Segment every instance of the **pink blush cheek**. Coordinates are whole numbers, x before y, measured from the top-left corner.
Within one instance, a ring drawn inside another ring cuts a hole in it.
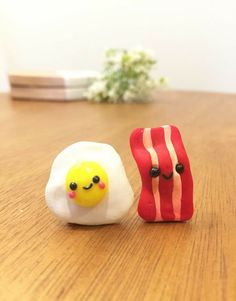
[[[105,187],[105,183],[101,182],[100,181],[98,185],[100,189],[104,189]]]
[[[70,191],[68,194],[69,198],[75,198],[76,194],[74,191]]]

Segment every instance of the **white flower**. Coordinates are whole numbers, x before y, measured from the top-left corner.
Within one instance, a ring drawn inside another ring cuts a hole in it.
[[[123,101],[127,102],[136,101],[146,101],[154,87],[157,86],[155,81],[150,74],[151,69],[156,62],[152,53],[148,53],[148,51],[138,48],[140,49],[127,50],[115,49],[111,49],[106,52],[106,58],[104,71],[102,72],[101,76],[89,89],[87,94],[88,98],[94,101],[107,101],[114,102]],[[158,82],[163,84],[163,79]]]
[[[118,95],[115,89],[112,89],[108,91],[108,97],[113,100],[117,100],[118,99]]]
[[[109,57],[107,58],[107,62],[111,63],[115,65],[116,63],[116,65],[120,65],[122,58],[122,53],[118,53],[114,55],[115,56]]]
[[[128,52],[128,58],[127,63],[129,66],[133,64],[134,64],[139,61],[141,57],[140,58],[140,53],[136,52]]]
[[[146,72],[146,67],[142,65],[136,65],[135,67],[134,65],[134,70],[138,73]]]
[[[94,82],[90,88],[90,92],[95,94],[98,93],[102,93],[106,87],[106,82],[102,80],[97,80],[99,81]]]
[[[125,92],[123,96],[124,101],[128,102],[133,100],[135,98],[135,94],[132,92],[128,90],[128,91]]]

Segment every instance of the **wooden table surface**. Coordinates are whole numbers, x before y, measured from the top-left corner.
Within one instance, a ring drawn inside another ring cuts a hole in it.
[[[236,300],[236,243],[236,95],[181,92],[165,92],[158,94],[156,102],[149,104],[128,104],[122,105],[79,103],[53,103],[18,101],[11,101],[7,95],[0,95],[0,276],[0,300],[44,300],[166,300],[205,300]],[[48,179],[52,161],[59,152],[69,145],[80,140],[105,142],[113,145],[120,154],[135,194],[134,206],[120,224],[103,226],[70,226],[58,221],[49,211],[44,200],[44,189]],[[177,125],[181,131],[190,160],[194,179],[194,189],[195,211],[193,219],[185,223],[145,223],[137,216],[136,209],[140,186],[139,174],[129,148],[129,134],[134,127],[153,127],[169,123]]]

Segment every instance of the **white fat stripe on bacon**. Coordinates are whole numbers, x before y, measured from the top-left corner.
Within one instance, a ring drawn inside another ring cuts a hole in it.
[[[150,155],[152,163],[152,166],[158,166],[159,164],[158,157],[156,152],[154,149],[152,141],[151,132],[151,128],[145,128],[143,134],[143,145]],[[160,200],[159,187],[159,177],[155,177],[157,178],[152,178],[152,189],[155,202],[156,212],[156,216],[155,220],[158,221],[159,221],[163,220],[161,214]]]
[[[181,176],[175,171],[175,167],[178,162],[178,159],[173,145],[171,139],[171,127],[168,125],[164,126],[163,125],[164,132],[165,142],[171,158],[173,169],[173,180],[174,182],[172,194],[172,199],[173,209],[175,217],[175,220],[181,220],[181,207],[182,191],[182,187]]]

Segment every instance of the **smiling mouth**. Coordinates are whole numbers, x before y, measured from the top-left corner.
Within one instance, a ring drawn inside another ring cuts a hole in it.
[[[83,189],[88,190],[91,188],[92,188],[93,184],[91,182],[89,185],[85,186],[83,186]]]
[[[172,178],[173,174],[173,172],[172,172],[168,175],[162,174],[163,178],[167,180],[171,178]]]

